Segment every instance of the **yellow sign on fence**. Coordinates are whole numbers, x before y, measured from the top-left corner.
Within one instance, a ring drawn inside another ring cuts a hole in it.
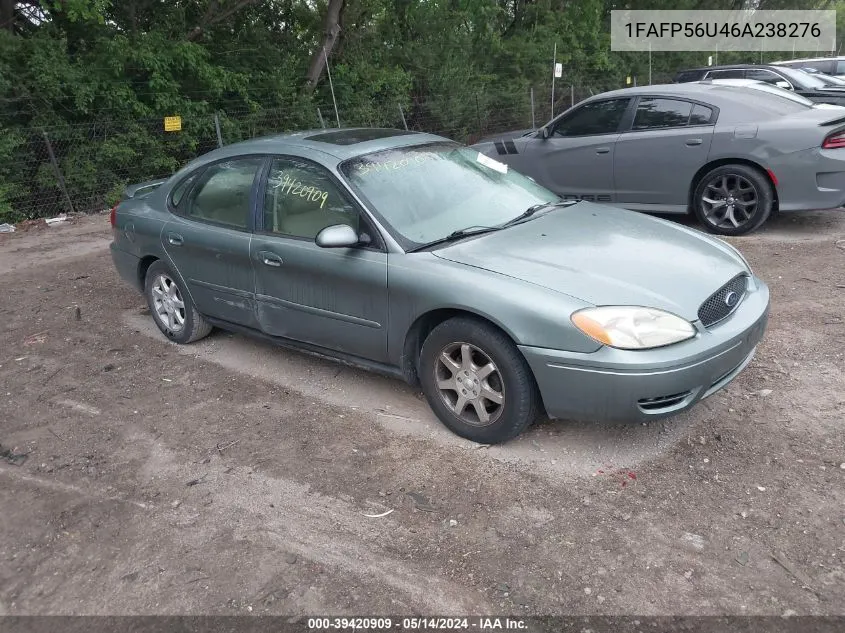
[[[164,117],[164,130],[168,132],[180,131],[182,127],[181,116],[170,116],[168,117]]]

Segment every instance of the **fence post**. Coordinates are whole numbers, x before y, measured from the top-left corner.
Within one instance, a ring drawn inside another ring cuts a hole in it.
[[[530,90],[531,112],[532,124],[532,129],[536,129],[535,117],[534,94],[533,87],[531,87]]]
[[[405,129],[407,132],[408,128],[407,124],[401,104],[400,102],[398,105],[400,115]]]
[[[479,102],[478,95],[476,92],[475,96],[476,108],[477,115],[478,131],[479,135],[483,133],[480,112],[480,107]]]
[[[219,148],[223,148],[223,142],[220,125],[219,119],[219,115],[216,111],[214,114],[214,121],[217,139]]]
[[[324,120],[319,107],[317,107],[317,112],[321,127],[325,130],[326,126]]]
[[[62,192],[71,212],[75,212],[74,208],[66,187],[65,182],[57,161],[50,141],[46,131],[42,131],[48,153],[57,181],[59,187]]]

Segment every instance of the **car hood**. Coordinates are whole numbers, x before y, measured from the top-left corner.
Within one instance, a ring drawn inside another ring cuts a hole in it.
[[[451,245],[432,252],[442,259],[512,277],[562,293],[593,305],[635,305],[664,309],[694,322],[701,303],[733,277],[748,270],[741,258],[725,243],[671,222],[612,207],[580,202],[570,207],[558,208],[520,224]]]

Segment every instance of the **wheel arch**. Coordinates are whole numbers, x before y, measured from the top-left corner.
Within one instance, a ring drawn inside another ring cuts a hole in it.
[[[139,259],[137,278],[139,286],[143,291],[145,286],[146,276],[148,269],[155,261],[162,259],[154,255],[147,255]]]
[[[407,330],[404,340],[400,365],[401,370],[407,382],[412,385],[419,385],[418,368],[419,355],[424,342],[430,332],[436,327],[447,320],[458,317],[467,317],[477,319],[499,330],[516,344],[516,339],[513,333],[497,320],[479,312],[463,307],[443,307],[429,310],[418,316]]]
[[[719,167],[727,165],[736,164],[747,166],[759,171],[766,179],[772,187],[773,195],[773,212],[777,211],[779,203],[778,192],[776,184],[773,180],[768,170],[758,163],[752,160],[743,158],[721,158],[709,162],[702,166],[695,174],[691,182],[688,192],[688,210],[692,211],[693,208],[695,191],[703,177],[710,171]]]

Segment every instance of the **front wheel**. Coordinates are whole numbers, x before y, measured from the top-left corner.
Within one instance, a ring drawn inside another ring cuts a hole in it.
[[[748,233],[760,227],[771,215],[774,204],[774,192],[771,184],[764,174],[748,165],[734,164],[719,167],[706,174],[699,182],[693,194],[693,209],[696,216],[703,226],[712,233],[729,236],[735,236]]]
[[[541,406],[540,396],[532,373],[524,358],[508,336],[487,323],[473,318],[457,317],[444,322],[433,329],[422,346],[419,365],[420,381],[428,403],[441,421],[456,434],[479,443],[492,444],[504,442],[517,436],[539,417]]]

